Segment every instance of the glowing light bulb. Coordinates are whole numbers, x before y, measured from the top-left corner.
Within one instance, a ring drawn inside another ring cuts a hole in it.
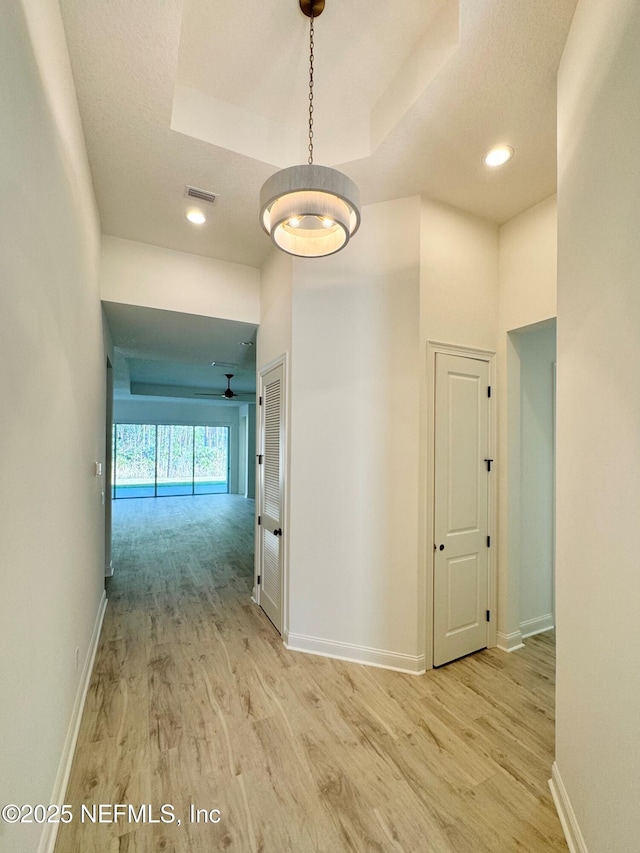
[[[332,228],[335,224],[334,220],[331,219],[327,217],[326,217],[322,219],[322,223],[323,227],[328,228]]]
[[[186,217],[192,224],[201,225],[206,222],[206,216],[199,210],[195,209],[191,209],[186,213]]]
[[[484,161],[487,166],[492,167],[497,167],[502,165],[512,158],[515,149],[507,145],[499,145],[491,149],[485,156]]]
[[[296,228],[300,226],[300,219],[297,217],[294,217],[290,218],[288,223],[290,227]]]

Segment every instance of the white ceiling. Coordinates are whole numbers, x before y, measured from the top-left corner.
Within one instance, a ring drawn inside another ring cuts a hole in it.
[[[275,4],[261,25],[238,32],[236,0],[222,0],[205,7],[200,0],[184,0],[171,127],[178,131],[280,168],[305,161],[308,157],[307,112],[309,100],[309,21],[289,3]],[[316,27],[314,42],[314,102],[318,108],[314,125],[314,152],[317,162],[332,165],[369,157],[448,61],[459,42],[458,0],[395,0],[392,16],[383,4],[369,4],[365,29],[361,27],[362,3],[343,7],[330,3]],[[368,43],[376,45],[375,62],[356,62],[352,53],[360,28]],[[216,74],[211,73],[211,56],[216,56]]]
[[[109,0],[60,0],[102,225],[107,234],[260,267],[272,245],[258,224],[259,187],[279,164],[255,156],[257,128],[298,126],[303,135],[306,125],[307,21],[295,0]],[[366,122],[370,154],[336,164],[359,184],[364,204],[422,193],[500,224],[555,191],[555,76],[576,0],[364,0],[327,0],[325,12],[316,21],[316,97],[315,124],[318,156],[341,137],[347,151],[353,134],[361,155],[363,126],[352,123],[355,112]],[[186,184],[220,193],[206,225],[196,229],[184,219]],[[488,171],[481,158],[494,142],[513,145],[517,156],[500,171]],[[219,145],[172,129],[172,119],[207,139],[213,127]],[[451,22],[459,5],[459,32],[452,46]]]
[[[226,374],[233,374],[231,386],[235,393],[255,400],[255,343],[257,327],[251,324],[110,302],[103,302],[115,349],[114,386],[117,398],[127,398],[130,394],[160,397],[186,397],[199,400],[203,391],[220,396],[227,386]]]
[[[244,27],[238,28],[238,0],[220,0],[205,5],[199,0],[184,0],[177,76],[181,83],[274,120],[294,124],[304,118],[307,104],[309,55],[309,20],[301,14],[296,2],[273,2],[269,6],[245,3]],[[315,92],[319,105],[327,105],[325,119],[330,121],[338,114],[342,120],[353,112],[370,111],[417,44],[430,21],[443,5],[457,6],[457,0],[424,0],[417,4],[408,0],[394,0],[392,16],[387,13],[389,4],[356,2],[347,4],[329,0],[325,10],[315,23]],[[345,44],[354,49],[359,39],[364,39],[382,47],[376,51],[375,61],[358,62]],[[216,57],[213,74],[211,57]]]
[[[258,221],[260,185],[280,167],[306,161],[308,22],[295,0],[60,0],[97,201],[104,234],[259,267],[272,248]],[[500,224],[556,191],[556,71],[577,0],[328,0],[315,25],[315,162],[339,167],[358,184],[364,205],[421,193]],[[116,345],[117,391],[186,397],[206,388],[223,391],[226,372],[234,373],[233,389],[251,392],[255,386],[255,353],[241,353],[237,341],[255,339],[255,329],[183,314],[110,304],[106,308]],[[186,184],[220,194],[213,206],[203,205],[209,221],[199,228],[186,221]],[[488,170],[482,159],[490,145],[508,143],[517,153],[502,170]],[[233,363],[234,367],[210,368],[213,360]]]

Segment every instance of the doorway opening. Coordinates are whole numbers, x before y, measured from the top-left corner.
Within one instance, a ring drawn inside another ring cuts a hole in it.
[[[508,419],[508,441],[512,449],[509,497],[509,536],[512,541],[510,571],[516,575],[518,625],[521,639],[553,629],[555,625],[555,401],[556,320],[551,320],[513,331],[509,335],[515,357],[511,359],[508,380],[517,392],[512,395]]]
[[[105,579],[113,576],[112,543],[112,504],[113,490],[112,486],[113,478],[113,441],[114,437],[113,420],[113,405],[114,383],[113,364],[108,356],[106,362],[106,390],[105,413],[106,417],[105,430],[105,474],[103,496],[103,500],[105,512]]]

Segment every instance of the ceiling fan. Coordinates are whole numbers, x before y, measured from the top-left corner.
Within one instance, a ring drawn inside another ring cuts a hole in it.
[[[220,397],[227,400],[242,399],[253,400],[256,396],[253,394],[238,394],[231,389],[231,380],[235,374],[226,373],[225,376],[227,379],[227,387],[223,393],[211,392],[195,392],[194,396]]]

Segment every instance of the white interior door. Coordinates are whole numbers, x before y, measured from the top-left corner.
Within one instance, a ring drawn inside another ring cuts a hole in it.
[[[260,389],[260,439],[261,443],[259,473],[259,557],[258,602],[280,633],[282,632],[283,594],[283,561],[282,530],[283,526],[285,445],[284,438],[284,365],[280,364],[261,376]]]
[[[434,665],[438,666],[488,646],[488,516],[489,398],[489,366],[486,361],[436,352],[435,403],[434,607]]]

